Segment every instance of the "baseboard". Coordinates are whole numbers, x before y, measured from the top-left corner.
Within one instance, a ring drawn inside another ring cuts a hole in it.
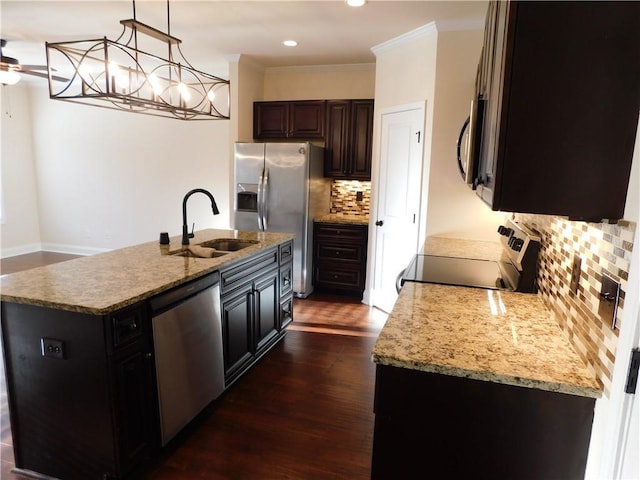
[[[43,243],[41,250],[46,251],[60,253],[72,254],[79,255],[88,256],[107,252],[113,250],[111,249],[100,248],[94,247],[86,247],[75,245],[53,244]]]
[[[0,258],[7,258],[15,256],[37,252],[42,250],[42,245],[38,243],[34,244],[25,245],[14,247],[6,248],[2,248],[0,252]]]
[[[92,247],[86,247],[74,245],[52,244],[45,243],[43,244],[33,244],[7,248],[3,248],[0,252],[0,258],[6,258],[43,251],[59,253],[70,254],[85,256],[89,256],[110,251],[111,249],[98,248]]]

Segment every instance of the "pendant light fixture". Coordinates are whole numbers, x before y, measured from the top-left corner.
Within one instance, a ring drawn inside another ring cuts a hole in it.
[[[167,0],[167,34],[136,20],[136,4],[133,0],[133,19],[121,20],[123,31],[116,41],[107,38],[54,43],[46,42],[47,69],[49,78],[49,93],[51,99],[80,103],[130,112],[187,120],[229,119],[230,81],[197,70],[186,60],[180,49],[181,40],[170,34],[170,19],[169,0]],[[66,72],[69,79],[67,83],[53,82],[53,71]],[[148,46],[145,41],[152,40]]]

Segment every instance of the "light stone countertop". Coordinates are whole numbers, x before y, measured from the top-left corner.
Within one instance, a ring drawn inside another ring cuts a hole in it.
[[[14,273],[0,277],[0,299],[4,301],[35,305],[99,315],[104,315],[133,304],[173,287],[207,274],[266,249],[293,239],[293,234],[209,229],[195,232],[195,237],[190,240],[191,245],[218,238],[233,238],[256,241],[256,245],[216,258],[199,258],[172,256],[167,253],[181,250],[181,236],[171,237],[169,246],[160,246],[157,240],[108,252]]]
[[[601,387],[577,354],[537,295],[464,287],[406,282],[373,350],[374,363],[436,373],[595,398],[601,397]]]
[[[372,356],[375,363],[430,372],[597,398],[601,396],[601,387],[570,344],[538,295],[423,283],[406,282],[374,347]],[[501,243],[440,237],[428,237],[421,253],[425,254],[498,261],[502,257]]]
[[[468,258],[497,261],[501,259],[502,253],[502,247],[499,241],[494,242],[431,236],[426,239],[423,249],[420,253],[429,255],[459,257],[460,258]]]
[[[325,223],[337,223],[341,224],[364,225],[368,225],[369,221],[369,217],[362,215],[354,215],[332,214],[325,214],[314,218],[314,222]]]

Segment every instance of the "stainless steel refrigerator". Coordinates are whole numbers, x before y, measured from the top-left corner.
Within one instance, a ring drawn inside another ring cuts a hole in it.
[[[258,231],[295,233],[293,264],[293,289],[295,296],[306,298],[312,291],[313,221],[314,216],[330,213],[330,179],[323,176],[324,149],[307,143],[235,143],[235,181],[234,220],[236,229]]]

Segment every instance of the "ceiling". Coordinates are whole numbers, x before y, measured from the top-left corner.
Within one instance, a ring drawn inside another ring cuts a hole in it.
[[[383,1],[369,0],[365,6],[358,8],[348,7],[343,0],[303,1],[263,1],[171,0],[170,5],[170,34],[183,40],[181,48],[187,60],[197,69],[228,78],[228,60],[241,53],[266,67],[375,63],[372,48],[436,20],[437,28],[452,29],[482,28],[487,1]],[[0,0],[0,35],[9,42],[2,53],[18,59],[22,64],[45,64],[45,43],[100,38],[116,39],[122,31],[120,20],[133,18],[133,2],[126,0],[105,1],[93,0],[60,1]],[[137,20],[167,33],[167,2],[155,0],[138,0],[135,4]],[[284,47],[281,42],[291,38],[298,42],[297,48]]]

